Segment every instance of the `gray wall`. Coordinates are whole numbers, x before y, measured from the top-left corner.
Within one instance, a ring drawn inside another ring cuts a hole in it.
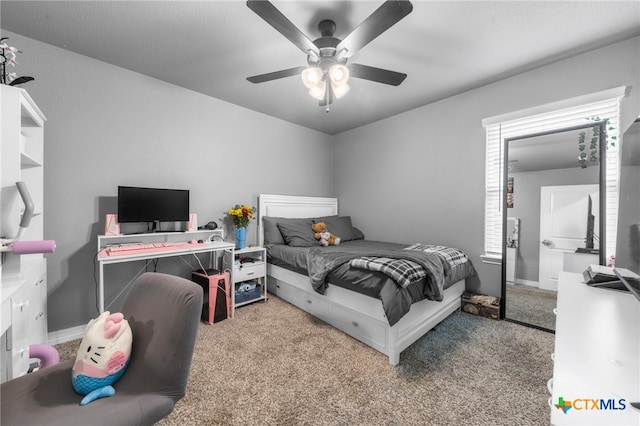
[[[541,186],[592,184],[599,184],[599,166],[584,169],[575,168],[519,173],[513,173],[509,176],[514,176],[514,208],[508,209],[507,216],[520,218],[520,236],[517,263],[517,279],[538,282],[539,276],[540,220]]]
[[[200,223],[223,217],[223,212],[236,203],[256,204],[259,193],[335,196],[332,157],[332,138],[326,135],[61,49],[3,31],[22,52],[19,74],[35,76],[35,81],[23,85],[48,119],[45,126],[45,238],[57,240],[56,253],[47,255],[49,292],[48,317],[50,332],[84,324],[97,314],[94,260],[97,244],[96,235],[104,233],[104,214],[116,212],[116,193],[118,184],[191,189],[191,211],[198,213]],[[109,294],[116,295],[141,264],[129,267],[108,267]],[[160,261],[157,270],[184,273],[189,270],[176,262]],[[255,243],[255,226],[252,226],[248,243]],[[322,174],[316,167],[308,167],[311,162],[324,165]]]
[[[356,224],[372,239],[406,242],[432,242],[461,248],[471,256],[480,276],[469,284],[469,290],[498,296],[500,292],[501,266],[481,263],[484,240],[484,181],[485,133],[480,121],[484,118],[623,85],[631,86],[628,95],[623,101],[623,130],[639,115],[640,39],[635,39],[548,66],[331,137],[20,36],[5,32],[23,52],[20,73],[37,78],[25,86],[49,120],[45,129],[45,238],[57,240],[57,252],[47,256],[49,263],[49,331],[55,331],[84,324],[96,314],[94,267],[97,234],[104,233],[104,214],[114,211],[117,184],[186,187],[192,190],[192,209],[202,219],[218,219],[231,204],[254,201],[259,193],[338,196],[342,213],[352,215]],[[322,174],[307,166],[313,157],[313,163],[326,165]]]
[[[482,262],[480,256],[484,250],[484,195],[485,133],[481,123],[482,119],[624,85],[630,86],[627,95],[622,102],[621,132],[625,130],[640,114],[640,39],[636,38],[531,71],[365,126],[337,135],[334,155],[336,167],[336,189],[341,202],[341,211],[352,215],[367,236],[376,239],[409,242],[432,242],[461,248],[469,254],[479,274],[479,279],[469,284],[469,290],[496,296],[501,294],[501,266]]]

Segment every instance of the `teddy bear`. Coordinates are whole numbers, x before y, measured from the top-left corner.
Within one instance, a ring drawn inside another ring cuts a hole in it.
[[[316,222],[311,225],[311,227],[314,232],[314,236],[316,240],[319,240],[319,244],[323,246],[336,245],[340,245],[340,237],[338,237],[328,231],[325,222]]]

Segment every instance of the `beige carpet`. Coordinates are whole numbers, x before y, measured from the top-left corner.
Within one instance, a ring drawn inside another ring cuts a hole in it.
[[[399,367],[389,366],[387,357],[277,298],[271,296],[268,302],[249,305],[238,309],[235,318],[211,325],[201,324],[186,396],[177,405],[173,413],[158,424],[163,425],[504,425],[549,425],[549,412],[546,383],[552,374],[553,335],[512,323],[487,319],[461,312],[454,314],[402,353]],[[61,357],[72,356],[78,341],[61,346]]]
[[[556,316],[553,312],[557,305],[557,292],[548,290],[544,290],[524,285],[506,285],[506,309],[505,316],[510,319],[516,320],[541,327],[551,330],[555,330],[555,326]]]

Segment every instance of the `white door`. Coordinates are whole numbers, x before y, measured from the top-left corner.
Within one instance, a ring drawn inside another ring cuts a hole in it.
[[[591,185],[549,186],[541,187],[540,235],[539,258],[539,288],[557,291],[557,282],[559,273],[562,269],[564,252],[574,252],[578,248],[585,247],[585,240],[587,231],[588,199],[591,195],[592,205],[592,212],[595,216],[595,224],[594,228],[597,235],[599,227],[599,184]],[[595,247],[599,246],[596,238]]]

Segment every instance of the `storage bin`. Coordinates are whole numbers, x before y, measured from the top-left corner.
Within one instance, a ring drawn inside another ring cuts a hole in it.
[[[500,319],[500,298],[489,296],[476,294],[465,291],[462,296],[462,311],[488,318],[496,319]]]
[[[260,284],[256,284],[255,288],[251,289],[247,291],[235,291],[235,302],[236,304],[248,302],[257,299],[261,297],[262,293],[262,287]],[[246,283],[241,283],[244,284]]]

